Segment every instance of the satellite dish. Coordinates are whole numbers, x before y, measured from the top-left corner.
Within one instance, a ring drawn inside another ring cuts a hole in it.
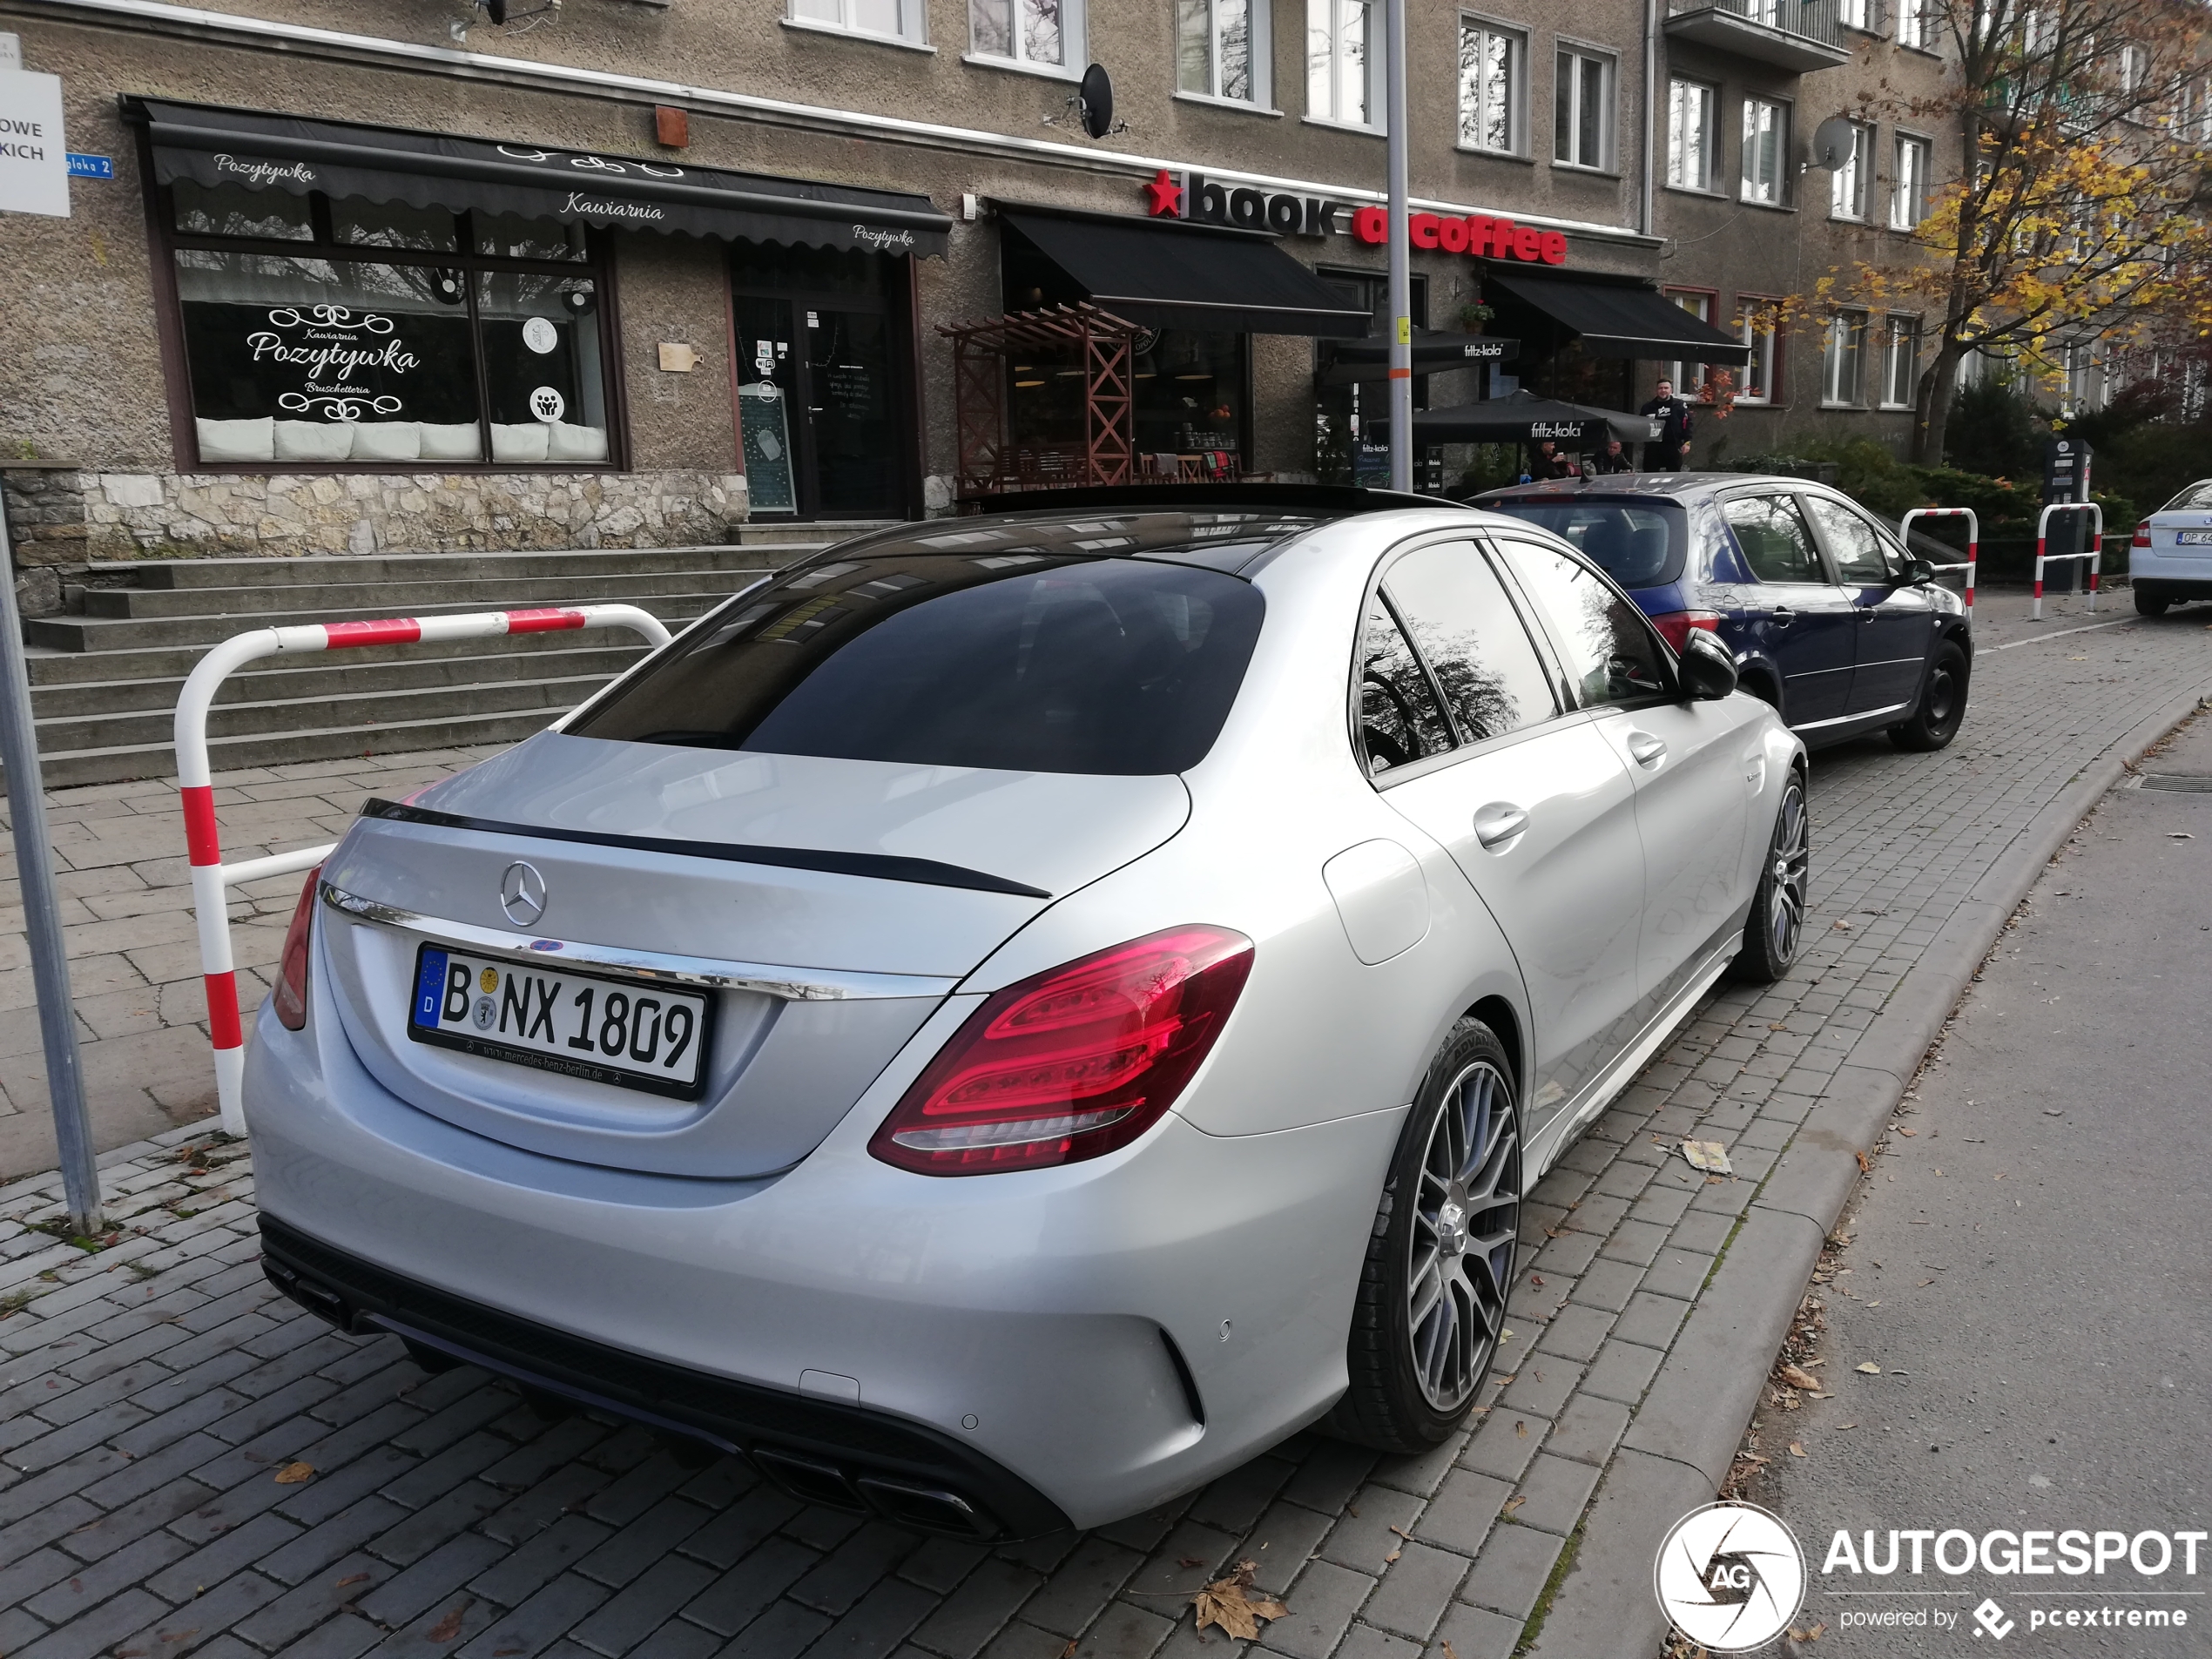
[[[1811,141],[1811,165],[1832,172],[1839,169],[1849,162],[1856,148],[1858,131],[1853,123],[1838,115],[1824,121],[1816,130]]]
[[[1077,95],[1080,120],[1083,130],[1094,139],[1103,138],[1114,130],[1114,97],[1109,73],[1103,64],[1093,63],[1086,70],[1080,82]]]

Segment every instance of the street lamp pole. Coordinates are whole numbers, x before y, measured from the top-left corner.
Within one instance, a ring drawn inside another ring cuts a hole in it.
[[[1390,488],[1401,491],[1412,490],[1413,452],[1408,196],[1406,57],[1406,0],[1386,0],[1386,96],[1388,188],[1388,305],[1392,329],[1388,357]]]

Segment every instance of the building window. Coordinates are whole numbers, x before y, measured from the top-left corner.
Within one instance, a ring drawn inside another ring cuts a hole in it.
[[[1082,61],[1084,54],[1082,19],[1080,0],[968,0],[971,51],[975,57],[1002,60],[1049,71],[1068,71]]]
[[[1615,66],[1613,58],[1577,49],[1561,49],[1556,57],[1554,98],[1554,160],[1562,165],[1595,169],[1608,168],[1611,161]]]
[[[1463,147],[1511,154],[1521,153],[1525,146],[1524,105],[1526,97],[1527,41],[1520,32],[1466,17],[1460,23],[1460,143]]]
[[[1380,127],[1383,117],[1378,78],[1380,66],[1379,26],[1372,0],[1308,0],[1308,114],[1311,118],[1358,126]]]
[[[920,44],[925,38],[925,15],[923,0],[791,0],[790,17],[794,22],[861,35],[885,37]]]
[[[1874,130],[1866,125],[1851,123],[1851,149],[1843,163],[1831,173],[1831,218],[1864,221],[1871,215]]]
[[[1672,382],[1678,395],[1686,399],[1701,400],[1710,395],[1706,383],[1707,369],[1704,364],[1695,361],[1676,361],[1665,365],[1662,376]],[[1713,319],[1715,295],[1706,292],[1668,290],[1665,298],[1693,317],[1710,324]]]
[[[1271,100],[1269,0],[1176,0],[1177,30],[1177,90],[1184,93],[1266,106]]]
[[[1862,363],[1868,317],[1862,312],[1839,312],[1831,320],[1824,346],[1823,403],[1855,408],[1862,404]]]
[[[1742,199],[1751,202],[1781,206],[1786,199],[1786,166],[1788,156],[1788,105],[1774,100],[1751,97],[1743,101],[1742,146]]]
[[[1938,0],[1897,0],[1898,39],[1900,44],[1924,50],[1931,50]]]
[[[1838,22],[1844,25],[1863,30],[1872,31],[1875,28],[1873,8],[1874,0],[1838,0]]]
[[[1918,340],[1920,320],[1916,316],[1893,314],[1888,317],[1885,331],[1881,404],[1884,408],[1910,408],[1915,406],[1918,375]]]
[[[1710,192],[1714,186],[1718,136],[1716,130],[1717,92],[1714,88],[1696,82],[1676,79],[1670,82],[1669,114],[1667,182],[1676,188]]]
[[[583,226],[520,217],[179,182],[164,194],[199,465],[382,465],[418,471],[422,461],[516,467],[604,465],[615,459],[608,412],[604,271]]]
[[[1924,139],[1900,136],[1897,140],[1895,152],[1895,174],[1890,219],[1892,229],[1915,230],[1925,215],[1930,145]]]
[[[1777,401],[1779,334],[1777,301],[1740,295],[1737,327],[1737,337],[1750,351],[1750,358],[1741,370],[1735,401],[1742,404],[1767,405]]]

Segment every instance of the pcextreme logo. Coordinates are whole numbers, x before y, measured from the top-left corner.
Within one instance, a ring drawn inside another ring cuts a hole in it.
[[[1660,1547],[1655,1567],[1655,1593],[1669,1620],[1684,1637],[1716,1653],[1741,1653],[1769,1642],[1785,1629],[1803,1602],[1807,1566],[1793,1534],[1779,1518],[1760,1507],[1736,1502],[1716,1502],[1689,1513],[1672,1527]]]

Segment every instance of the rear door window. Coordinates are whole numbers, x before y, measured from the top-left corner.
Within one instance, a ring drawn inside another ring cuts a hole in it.
[[[1761,582],[1784,583],[1824,583],[1828,581],[1811,531],[1794,494],[1774,494],[1733,496],[1723,504],[1723,511],[1753,575]]]
[[[1379,590],[1370,600],[1363,623],[1357,669],[1359,738],[1370,775],[1378,775],[1453,748],[1454,737],[1435,691],[1389,604]]]
[[[1146,561],[1020,553],[985,556],[889,556],[806,566],[729,603],[638,677],[621,686],[566,729],[574,736],[678,745],[975,768],[1116,775],[1163,774],[1189,770],[1210,751],[1239,688],[1264,617],[1264,599],[1247,581],[1212,570]]]
[[[1476,545],[1461,542],[1426,546],[1407,554],[1390,568],[1384,586],[1442,695],[1463,743],[1503,736],[1558,712],[1548,672],[1512,603]]]
[[[1683,573],[1687,547],[1686,515],[1677,502],[1644,502],[1579,497],[1567,500],[1535,498],[1494,502],[1497,510],[1558,535],[1625,587],[1632,590],[1662,585],[1677,580]]]

